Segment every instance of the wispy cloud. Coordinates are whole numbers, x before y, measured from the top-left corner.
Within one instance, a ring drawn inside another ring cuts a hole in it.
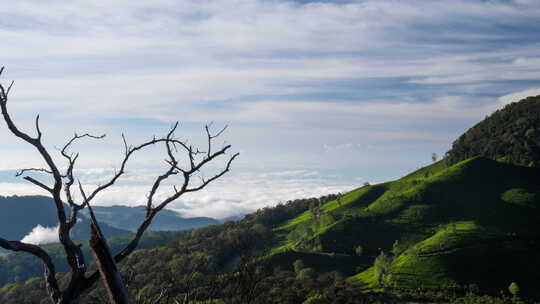
[[[22,0],[0,8],[1,64],[9,66],[2,80],[16,79],[9,109],[24,130],[32,130],[34,115],[40,112],[46,143],[52,149],[60,146],[76,131],[106,133],[110,136],[100,144],[92,143],[78,145],[74,150],[81,151],[80,176],[90,184],[96,184],[116,166],[123,149],[119,136],[124,130],[133,143],[164,133],[172,121],[181,120],[182,137],[196,143],[203,143],[202,125],[207,122],[231,126],[223,139],[243,154],[233,169],[243,173],[260,170],[265,174],[290,171],[319,172],[317,183],[332,185],[332,179],[321,172],[334,168],[354,180],[359,172],[372,181],[395,177],[429,158],[430,152],[444,153],[456,137],[483,117],[513,99],[539,93],[540,82],[539,35],[540,2],[527,0],[459,1],[335,1],[195,0],[123,1],[52,1]],[[0,128],[3,146],[0,169],[42,166],[36,154],[12,137],[5,128]],[[128,176],[124,186],[141,186],[148,182],[147,176],[162,162],[159,150],[137,157],[130,170],[142,173]],[[280,184],[291,193],[302,194]],[[275,187],[261,183],[256,187]],[[242,201],[235,197],[227,202]]]
[[[513,102],[517,102],[524,98],[531,96],[536,96],[540,95],[540,88],[530,88],[532,89],[523,90],[525,91],[516,92],[502,96],[498,99],[499,103],[498,108],[500,108],[505,105]]]

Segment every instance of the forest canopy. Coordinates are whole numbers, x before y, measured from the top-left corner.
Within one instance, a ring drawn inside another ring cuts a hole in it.
[[[484,156],[499,161],[510,163],[517,165],[540,167],[540,96],[528,97],[520,101],[509,104],[502,109],[498,110],[471,128],[457,139],[453,144],[452,149],[447,152],[447,159],[450,165],[474,156]]]

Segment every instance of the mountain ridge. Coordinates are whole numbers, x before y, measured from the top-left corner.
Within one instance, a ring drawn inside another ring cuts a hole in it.
[[[49,228],[56,227],[58,223],[55,205],[50,197],[35,195],[37,196],[0,196],[0,237],[10,240],[19,240],[31,233],[34,228],[39,225]],[[85,217],[81,217],[80,222],[71,230],[72,238],[77,239],[87,239],[90,235],[90,228],[89,220]],[[112,236],[126,234],[128,231],[105,224],[101,226],[103,233],[107,236]],[[65,203],[64,207],[67,213],[70,208]]]
[[[98,221],[113,226],[130,231],[135,232],[144,219],[146,207],[142,206],[134,206],[114,205],[112,206],[96,206],[92,207]],[[151,231],[162,230],[182,230],[193,229],[211,225],[220,224],[221,222],[215,219],[207,217],[194,217],[190,218],[184,217],[179,213],[175,211],[167,209],[163,209],[156,215],[148,229]],[[82,214],[88,217],[88,211],[83,209]]]

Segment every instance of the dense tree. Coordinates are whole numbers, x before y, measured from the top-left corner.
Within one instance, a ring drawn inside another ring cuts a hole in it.
[[[517,283],[516,282],[512,282],[509,286],[508,289],[511,294],[515,297],[517,297],[519,294],[520,289]]]
[[[389,273],[390,267],[392,263],[392,257],[388,255],[383,251],[381,251],[381,253],[377,257],[374,262],[374,267],[375,277],[377,282],[379,286],[384,286],[386,280]]]
[[[298,274],[301,270],[305,268],[305,265],[303,261],[301,260],[296,260],[293,264],[294,271]]]
[[[50,256],[42,247],[17,241],[10,241],[0,237],[0,247],[8,250],[27,252],[39,258],[43,263],[46,288],[51,299],[56,303],[72,303],[86,290],[92,287],[100,277],[112,303],[131,303],[124,284],[116,265],[132,253],[138,245],[142,236],[158,212],[186,193],[202,190],[206,186],[228,172],[231,164],[238,154],[229,158],[224,168],[208,179],[201,179],[200,183],[195,183],[193,177],[209,164],[230,149],[230,144],[213,151],[212,141],[223,132],[225,128],[215,134],[211,133],[209,126],[205,127],[207,138],[207,145],[204,152],[176,138],[175,134],[178,124],[177,122],[164,137],[154,138],[136,146],[128,145],[126,138],[122,136],[125,150],[118,169],[111,179],[90,191],[76,178],[74,170],[79,154],[70,151],[73,145],[81,139],[102,139],[106,135],[76,134],[59,150],[66,164],[63,170],[42,142],[43,133],[40,128],[39,115],[35,118],[35,130],[37,134],[34,138],[18,128],[8,111],[8,97],[13,85],[13,81],[7,88],[0,84],[0,107],[4,121],[12,134],[35,148],[45,163],[45,168],[22,168],[17,174],[51,195],[55,205],[59,229],[58,228],[59,239],[64,249],[71,272],[68,285],[62,289],[56,277],[56,269]],[[150,189],[147,197],[145,217],[131,240],[122,251],[113,257],[91,208],[90,204],[96,196],[113,185],[124,175],[127,163],[136,153],[156,145],[164,145],[166,153],[168,168],[162,175],[157,176]],[[90,245],[99,271],[90,272],[79,244],[72,240],[70,232],[78,222],[79,211],[88,208],[91,220],[92,237]],[[179,186],[163,199],[158,199],[155,194],[165,181],[174,176],[180,176]],[[48,185],[29,174],[35,172],[49,175],[54,184]],[[180,150],[188,161],[188,165],[182,165],[179,159]],[[77,202],[74,195],[77,191],[82,199]],[[69,215],[64,208],[64,203],[70,207]],[[79,181],[77,189],[73,189],[75,181]],[[0,76],[4,70],[3,66],[0,70]]]
[[[355,254],[358,256],[362,256],[364,251],[363,247],[361,245],[357,245],[359,246],[356,246],[355,250]]]
[[[475,125],[462,135],[454,142],[451,150],[447,152],[447,160],[450,165],[474,156],[484,156],[492,159],[525,166],[533,166],[540,167],[540,96],[528,97],[520,101],[509,104],[502,109],[495,112],[482,121]]]
[[[43,271],[41,265],[41,261],[33,256],[23,252],[21,253],[15,253],[0,255],[0,286],[18,281],[23,282],[34,277],[40,276]],[[139,244],[138,249],[143,248],[149,248],[166,243],[174,239],[177,239],[189,232],[185,231],[162,231],[158,232],[148,231],[143,236]],[[52,244],[42,246],[51,258],[56,268],[56,272],[66,272],[70,270],[66,260],[66,256],[61,244]],[[107,239],[108,245],[112,252],[119,252],[128,244],[132,237],[132,234],[113,237]],[[83,241],[81,248],[85,257],[90,256],[90,250],[87,241]]]
[[[401,251],[399,245],[400,247],[398,240],[395,240],[392,246],[392,251],[391,251],[394,258],[398,256],[399,255]]]

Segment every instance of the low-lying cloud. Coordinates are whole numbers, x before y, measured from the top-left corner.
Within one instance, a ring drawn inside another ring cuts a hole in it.
[[[45,227],[39,224],[34,227],[30,233],[22,238],[21,242],[26,243],[38,245],[43,244],[55,243],[59,242],[59,235],[58,237],[59,226],[53,227]]]
[[[186,194],[178,200],[169,205],[168,208],[173,209],[188,217],[203,216],[221,218],[249,213],[261,208],[294,199],[319,196],[333,193],[349,191],[362,184],[358,181],[349,181],[340,176],[332,176],[315,171],[303,170],[286,170],[268,172],[230,174],[211,184],[201,191]],[[146,185],[134,184],[124,184],[112,187],[95,198],[94,205],[126,205],[135,206],[145,204],[147,195],[150,187]],[[30,184],[0,183],[0,195],[22,195],[33,193],[45,195],[45,192]],[[38,225],[25,239],[34,242],[45,240],[56,240],[53,235],[54,228],[45,228]],[[157,203],[173,193],[172,184],[164,184],[160,190],[153,201]],[[96,185],[86,185],[86,189],[90,189]]]

